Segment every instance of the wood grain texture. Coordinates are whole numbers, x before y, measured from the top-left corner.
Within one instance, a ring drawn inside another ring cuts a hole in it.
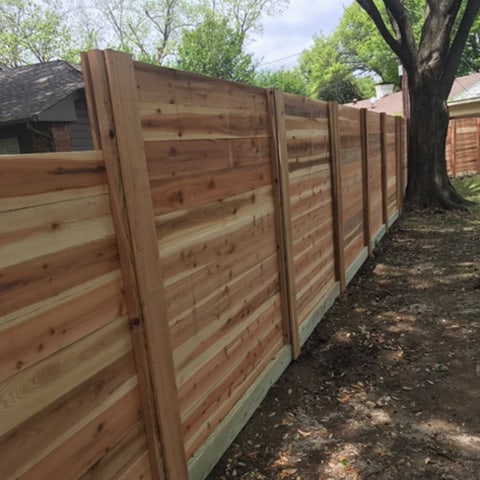
[[[469,174],[473,174],[478,173],[479,169],[478,150],[478,140],[480,133],[478,119],[474,118],[466,118],[464,119],[452,119],[449,124],[446,149],[447,172],[453,177]]]
[[[1,187],[0,211],[0,389],[3,405],[0,414],[0,470],[4,479],[57,477],[60,471],[69,478],[79,478],[125,434],[120,423],[112,422],[102,434],[102,420],[116,403],[127,412],[130,397],[134,410],[139,408],[138,394],[130,396],[137,388],[138,381],[134,366],[118,254],[108,198],[103,153],[96,151],[0,157],[0,182],[7,182]]]
[[[131,427],[137,423],[140,417],[140,403],[138,389],[132,389],[110,407],[76,433],[29,470],[22,475],[22,479],[29,480],[40,478],[62,478],[77,479],[84,473],[85,467],[90,468],[103,457],[106,451],[113,449],[119,441]]]
[[[168,319],[174,352],[177,384],[180,388],[182,417],[195,413],[186,437],[188,454],[192,454],[200,445],[200,436],[204,439],[213,433],[213,426],[219,423],[240,398],[236,390],[211,391],[227,379],[240,375],[237,367],[251,361],[255,344],[250,333],[269,324],[274,326],[268,330],[275,342],[283,343],[281,304],[279,293],[278,251],[273,188],[271,135],[265,91],[221,82],[212,84],[210,79],[185,73],[148,68],[135,64],[140,113],[158,240],[158,250],[162,264]],[[256,369],[245,370],[245,385],[253,383],[259,373]],[[267,352],[259,351],[257,361],[262,361]],[[207,418],[212,427],[205,430],[204,422]],[[198,409],[201,405],[207,413],[203,416]]]
[[[118,154],[121,168],[132,241],[136,275],[142,308],[148,355],[151,368],[153,390],[162,445],[169,445],[168,449],[164,447],[163,454],[167,478],[186,479],[187,475],[183,442],[181,437],[178,410],[178,401],[169,331],[167,322],[163,286],[163,278],[157,247],[153,208],[151,198],[138,109],[137,86],[132,62],[128,55],[109,52],[105,52],[105,62],[107,69]]]
[[[331,162],[332,204],[334,228],[336,279],[340,282],[340,290],[344,291],[346,287],[345,273],[346,273],[343,223],[343,207],[342,188],[341,167],[340,163],[341,159],[339,131],[338,110],[338,104],[335,102],[329,102],[329,116],[330,138]]]
[[[134,263],[133,243],[126,202],[126,198],[118,154],[118,147],[113,134],[115,130],[105,60],[101,52],[96,51],[82,57],[88,91],[91,97],[89,107],[92,111],[91,116],[95,118],[94,129],[97,140],[103,149],[106,167],[113,221],[115,229],[123,280],[127,286],[125,296],[131,332],[132,343],[138,375],[140,395],[142,401],[143,417],[148,447],[149,458],[151,466],[150,471],[154,480],[158,480],[164,477],[163,464],[160,441],[158,434],[158,421],[156,413],[150,370],[144,337],[144,331],[140,320],[141,314],[140,297]]]
[[[363,195],[363,222],[364,242],[364,246],[367,246],[369,256],[372,252],[370,240],[371,238],[370,223],[370,196],[369,173],[368,150],[368,141],[369,133],[368,126],[367,109],[361,109],[360,120],[361,118],[361,133],[362,155],[362,185],[364,194]]]
[[[291,206],[289,196],[289,174],[285,117],[285,106],[282,92],[276,89],[267,90],[267,102],[269,110],[273,143],[273,149],[274,194],[277,216],[277,237],[279,245],[278,262],[280,275],[281,297],[284,302],[282,316],[285,322],[284,328],[288,333],[285,340],[292,345],[292,359],[297,359],[300,354],[300,345],[298,331],[296,300],[296,287],[293,272],[292,233]]]
[[[381,171],[382,167],[381,160],[381,135],[380,114],[375,112],[367,111],[366,125],[368,134],[367,143],[367,158],[369,179],[368,177],[369,200],[370,234],[370,243],[381,227],[383,219],[382,204],[382,180]]]
[[[19,478],[24,472],[32,468],[40,461],[100,414],[121,398],[136,385],[135,370],[131,351],[108,365],[82,383],[78,385],[61,397],[52,402],[49,406],[27,421],[19,424],[7,434],[0,438],[0,447],[3,453],[0,457],[0,467],[4,479]]]
[[[91,152],[79,152],[9,155],[0,155],[0,170],[2,174],[0,178],[0,200],[10,197],[19,197],[49,192],[54,192],[71,189],[76,189],[95,186],[106,183],[104,162],[100,150]]]
[[[0,413],[0,435],[7,433],[14,427],[47,407],[50,403],[90,377],[116,359],[132,350],[127,326],[124,318],[120,318],[81,340],[40,362],[24,370],[0,383],[0,394],[3,400],[3,407]]]
[[[294,95],[284,94],[286,117],[285,116],[289,177],[289,191],[292,220],[292,246],[298,315],[297,323],[300,328],[323,298],[318,294],[324,282],[335,281],[332,226],[333,222],[332,211],[331,164],[328,110],[326,103],[312,100],[306,100]]]

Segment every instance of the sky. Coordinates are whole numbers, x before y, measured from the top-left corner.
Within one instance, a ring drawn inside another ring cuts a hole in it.
[[[288,9],[281,15],[269,18],[264,21],[263,33],[255,37],[247,49],[260,61],[260,65],[266,69],[277,69],[283,66],[291,67],[295,64],[299,53],[313,44],[313,35],[320,33],[329,34],[334,30],[344,10],[344,6],[348,6],[352,0],[291,0]]]

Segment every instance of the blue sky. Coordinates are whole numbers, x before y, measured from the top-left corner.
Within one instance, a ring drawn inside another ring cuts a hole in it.
[[[279,69],[282,65],[290,67],[296,63],[297,56],[276,62],[275,60],[297,54],[312,44],[312,37],[320,32],[328,34],[334,29],[343,12],[344,6],[348,6],[352,0],[291,0],[288,8],[282,15],[267,19],[264,23],[263,33],[255,37],[253,42],[248,46],[248,50],[253,53],[264,67],[270,69]]]

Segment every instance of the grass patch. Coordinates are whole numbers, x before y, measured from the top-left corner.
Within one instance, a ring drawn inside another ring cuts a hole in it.
[[[476,203],[477,204],[470,209],[477,214],[480,214],[480,176],[476,176],[472,177],[469,177],[462,179],[453,180],[453,184],[456,190],[465,198]]]

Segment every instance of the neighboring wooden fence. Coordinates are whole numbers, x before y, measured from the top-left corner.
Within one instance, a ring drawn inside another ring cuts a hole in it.
[[[480,118],[467,118],[463,119],[454,119],[450,120],[447,138],[446,152],[447,172],[453,177],[455,177],[480,173]]]
[[[201,479],[205,477],[304,343],[339,293],[344,290],[374,247],[400,213],[405,185],[405,126],[402,119],[369,112],[153,66],[135,63],[125,54],[95,51],[83,56],[83,69],[95,148],[93,152],[0,157],[0,468],[3,480],[18,479]]]

